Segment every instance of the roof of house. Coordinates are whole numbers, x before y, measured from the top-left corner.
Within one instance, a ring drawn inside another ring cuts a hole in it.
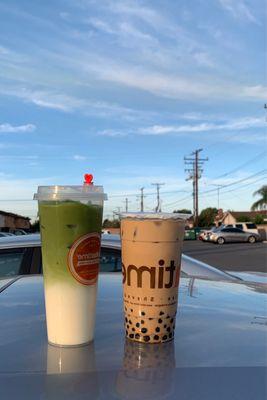
[[[250,218],[248,219],[252,219],[255,218],[256,215],[267,215],[267,210],[261,210],[257,211],[230,211],[226,212],[223,218],[222,217],[222,221],[227,215],[231,214],[236,219],[242,216],[246,216]]]
[[[31,220],[29,219],[31,218],[27,217],[17,214],[13,213],[0,210],[0,215],[8,216],[16,218],[20,218],[28,220]]]

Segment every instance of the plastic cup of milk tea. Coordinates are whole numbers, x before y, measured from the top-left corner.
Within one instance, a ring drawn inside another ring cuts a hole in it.
[[[159,343],[171,341],[174,337],[178,297],[178,288],[180,275],[181,255],[184,233],[185,220],[190,215],[174,213],[126,213],[121,215],[121,221],[122,265],[123,281],[124,318],[125,334],[128,339],[145,343]]]
[[[104,193],[102,186],[97,186],[92,183],[93,176],[86,173],[84,185],[80,186],[39,186],[34,198],[38,201],[41,237],[46,315],[48,342],[53,345],[64,346],[78,346],[91,342],[94,337],[95,314],[101,243],[101,233],[103,209],[103,202],[107,197]]]

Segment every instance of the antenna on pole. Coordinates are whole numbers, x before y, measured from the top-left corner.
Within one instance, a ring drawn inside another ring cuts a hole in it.
[[[164,185],[166,183],[150,183],[155,186],[156,186],[157,194],[157,205],[155,209],[155,212],[161,212],[161,204],[159,190],[160,192],[160,186]]]

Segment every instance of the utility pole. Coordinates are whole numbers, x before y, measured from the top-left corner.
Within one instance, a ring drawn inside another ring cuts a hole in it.
[[[188,178],[185,180],[192,180],[193,182],[193,200],[194,218],[195,226],[199,225],[198,224],[199,207],[198,206],[198,196],[199,192],[198,185],[198,181],[201,177],[201,173],[203,172],[203,168],[202,167],[205,161],[208,161],[208,158],[199,158],[199,153],[204,149],[198,149],[191,153],[191,157],[184,157],[185,165],[190,165],[190,167],[186,168],[185,167],[185,172],[188,172],[189,174]]]
[[[143,190],[144,192],[144,187],[143,187],[141,188],[140,189],[141,193],[140,202],[140,211],[143,212],[144,210],[144,195]]]
[[[152,183],[152,185],[156,186],[157,194],[157,205],[155,209],[155,212],[161,212],[160,196],[159,194],[160,188],[160,186],[164,185],[166,183]]]
[[[127,197],[125,200],[125,210],[126,214],[128,211],[128,207],[129,201]]]

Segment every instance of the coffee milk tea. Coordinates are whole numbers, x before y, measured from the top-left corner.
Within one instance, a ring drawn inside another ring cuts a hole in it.
[[[126,337],[135,341],[147,343],[158,343],[170,341],[174,338],[175,324],[176,318],[181,259],[181,253],[184,235],[184,219],[188,215],[161,213],[130,213],[121,215],[122,268],[123,280],[123,290]]]
[[[34,198],[38,200],[41,236],[44,283],[46,315],[48,342],[53,345],[64,346],[78,346],[92,341],[94,336],[95,314],[101,242],[101,234],[103,207],[103,202],[106,198],[102,186],[98,186],[85,182],[83,186],[39,186],[38,191]]]

